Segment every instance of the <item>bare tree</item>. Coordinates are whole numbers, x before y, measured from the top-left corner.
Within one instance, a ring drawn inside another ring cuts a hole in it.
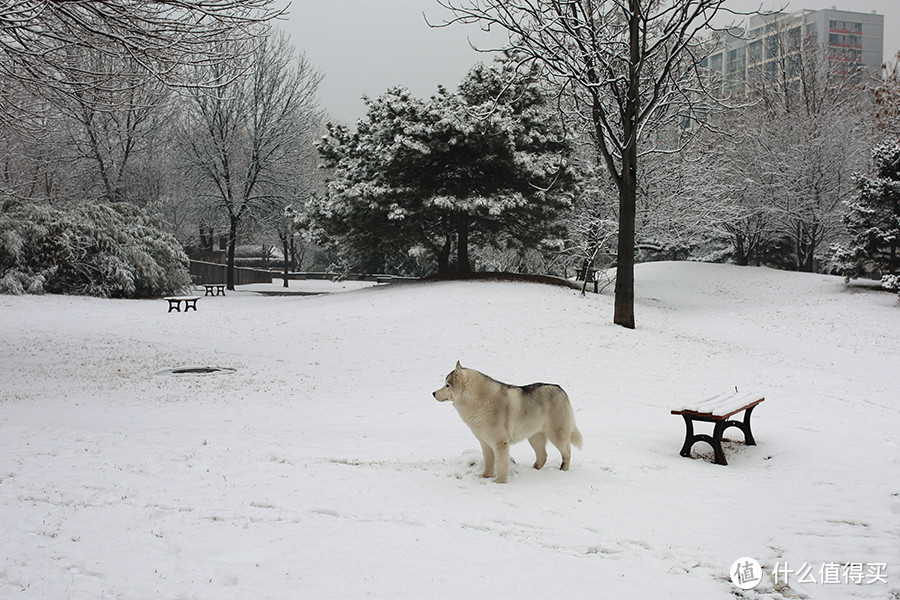
[[[762,100],[757,105],[746,108],[745,131],[754,138],[751,143],[737,149],[748,172],[755,172],[753,184],[767,188],[769,214],[780,235],[791,242],[797,270],[812,272],[816,269],[817,254],[842,232],[840,218],[844,203],[854,192],[853,172],[864,166],[870,132],[866,104],[869,100],[862,92],[862,73],[844,72],[846,66],[832,61],[821,44],[815,39],[802,39],[799,28],[776,32],[779,67],[768,75],[760,74],[752,81],[754,94]]]
[[[178,68],[188,62],[219,62],[231,58],[212,51],[210,41],[217,40],[223,42],[260,34],[259,24],[268,23],[285,11],[273,7],[272,0],[160,0],[152,2],[134,2],[127,0],[20,0],[0,3],[0,80],[19,81],[39,88],[58,87],[67,90],[96,85],[93,72],[77,62],[70,63],[71,53],[98,52],[118,58],[124,57],[142,66],[147,75],[166,81],[176,81]]]
[[[652,135],[659,123],[684,118],[683,109],[697,99],[693,73],[700,59],[701,37],[725,0],[437,0],[454,15],[444,23],[478,23],[484,28],[500,28],[509,32],[509,45],[528,61],[543,65],[546,75],[571,94],[575,117],[585,126],[619,193],[619,219],[614,323],[634,329],[634,275],[635,219],[640,155],[658,150]]]
[[[874,100],[874,109],[873,118],[878,131],[885,137],[900,137],[900,52],[892,61],[886,62],[883,66],[883,72],[874,78],[872,93]]]
[[[323,116],[318,107],[317,88],[322,76],[314,70],[304,54],[295,52],[285,35],[279,33],[267,38],[254,48],[247,62],[213,63],[196,69],[196,80],[216,82],[212,89],[192,88],[184,116],[183,132],[180,137],[190,171],[202,189],[206,189],[214,211],[228,220],[228,288],[233,290],[235,248],[240,225],[245,218],[261,219],[293,201],[296,168],[308,154],[311,145],[308,135],[318,130]],[[242,54],[225,47],[225,53]]]
[[[172,90],[162,82],[142,77],[141,67],[128,58],[114,58],[95,51],[80,58],[86,70],[94,74],[85,78],[86,85],[64,90],[49,90],[46,94],[64,117],[74,158],[85,162],[89,167],[90,180],[99,186],[101,199],[112,202],[127,200],[145,202],[149,198],[137,198],[132,192],[129,180],[134,178],[130,168],[141,153],[149,149],[163,125],[163,106]]]
[[[117,200],[128,197],[136,151],[149,142],[148,130],[156,127],[157,103],[166,88],[183,85],[184,66],[228,62],[235,56],[212,47],[211,40],[249,39],[264,34],[268,23],[284,11],[274,8],[273,0],[165,0],[154,2],[132,2],[128,0],[21,0],[14,2],[0,2],[0,146],[3,170],[0,192],[15,197],[55,201],[76,197],[100,197]],[[146,201],[147,177],[141,177],[142,201]],[[231,48],[251,52],[253,44],[235,45]]]
[[[5,86],[0,85],[0,105],[5,98],[12,100],[16,118],[15,126],[4,122],[0,118],[0,197],[37,200],[51,203],[69,200],[78,196],[81,190],[81,178],[73,175],[71,156],[68,151],[69,137],[63,125],[59,111],[44,99],[35,97],[15,82]]]

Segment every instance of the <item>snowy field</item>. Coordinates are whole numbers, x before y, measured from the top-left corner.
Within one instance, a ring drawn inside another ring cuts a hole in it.
[[[900,598],[900,308],[896,295],[842,284],[839,278],[722,265],[658,263],[637,266],[636,331],[611,325],[612,297],[537,284],[472,282],[336,286],[342,293],[314,296],[265,296],[259,291],[281,291],[281,282],[200,299],[197,312],[167,314],[163,300],[125,301],[53,296],[0,298],[0,599],[96,599],[553,598],[599,599]],[[508,383],[558,382],[570,393],[585,444],[565,473],[552,446],[547,467],[536,472],[528,443],[515,445],[509,484],[480,479],[481,448],[450,404],[439,404],[430,396],[458,360]],[[758,447],[727,444],[728,467],[711,464],[709,446],[697,443],[693,460],[679,456],[685,425],[670,409],[734,386],[767,396],[752,417]],[[742,556],[758,559],[766,573],[757,589],[742,591],[730,581],[731,563]],[[232,368],[232,373],[172,375],[170,369],[209,366]]]

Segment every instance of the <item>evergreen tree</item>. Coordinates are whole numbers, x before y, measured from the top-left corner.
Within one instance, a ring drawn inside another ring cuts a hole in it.
[[[900,267],[897,254],[900,243],[900,142],[888,142],[878,146],[872,151],[874,176],[856,175],[858,193],[854,199],[848,203],[848,210],[843,219],[851,237],[849,247],[837,247],[835,255],[837,260],[844,268],[844,273],[848,279],[860,276],[868,264],[885,274],[897,274]]]
[[[326,167],[333,169],[326,196],[310,203],[306,222],[332,241],[352,250],[358,261],[383,264],[385,256],[425,249],[436,258],[439,272],[448,272],[452,246],[455,241],[460,272],[472,271],[469,253],[471,245],[533,247],[548,238],[562,235],[556,217],[571,205],[572,170],[569,164],[569,149],[550,105],[550,98],[532,77],[513,80],[514,66],[510,61],[473,68],[454,94],[441,87],[429,101],[414,99],[406,89],[395,88],[368,102],[368,113],[353,133],[345,127],[331,127],[319,147]]]

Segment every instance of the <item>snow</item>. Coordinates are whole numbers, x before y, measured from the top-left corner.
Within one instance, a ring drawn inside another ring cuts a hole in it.
[[[104,599],[429,598],[895,598],[900,596],[900,409],[896,379],[900,369],[900,308],[895,294],[844,285],[839,278],[724,265],[657,263],[637,266],[636,331],[611,325],[613,299],[545,285],[478,281],[360,286],[310,282],[323,296],[263,295],[281,289],[281,281],[199,300],[197,312],[168,313],[162,300],[111,300],[54,296],[0,296],[0,598]],[[505,382],[559,382],[571,396],[585,444],[565,473],[552,446],[547,467],[535,472],[529,444],[514,445],[509,484],[480,479],[480,446],[453,409],[430,396],[458,360]],[[709,446],[697,443],[693,460],[679,456],[685,425],[669,410],[737,386],[767,397],[752,415],[757,447],[727,443],[728,467],[712,464]],[[884,582],[822,584],[819,570],[828,564],[885,565]],[[761,562],[765,580],[754,590],[742,591],[729,580],[731,562],[747,555]],[[818,583],[773,582],[772,570],[805,566]],[[235,372],[175,377],[169,369],[202,366],[230,367]]]

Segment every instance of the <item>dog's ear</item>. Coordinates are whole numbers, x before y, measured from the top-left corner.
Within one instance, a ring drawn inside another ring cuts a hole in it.
[[[467,378],[466,375],[467,375],[466,370],[462,366],[458,360],[456,366],[456,367],[453,373],[454,377],[454,383],[458,385],[464,385]]]

